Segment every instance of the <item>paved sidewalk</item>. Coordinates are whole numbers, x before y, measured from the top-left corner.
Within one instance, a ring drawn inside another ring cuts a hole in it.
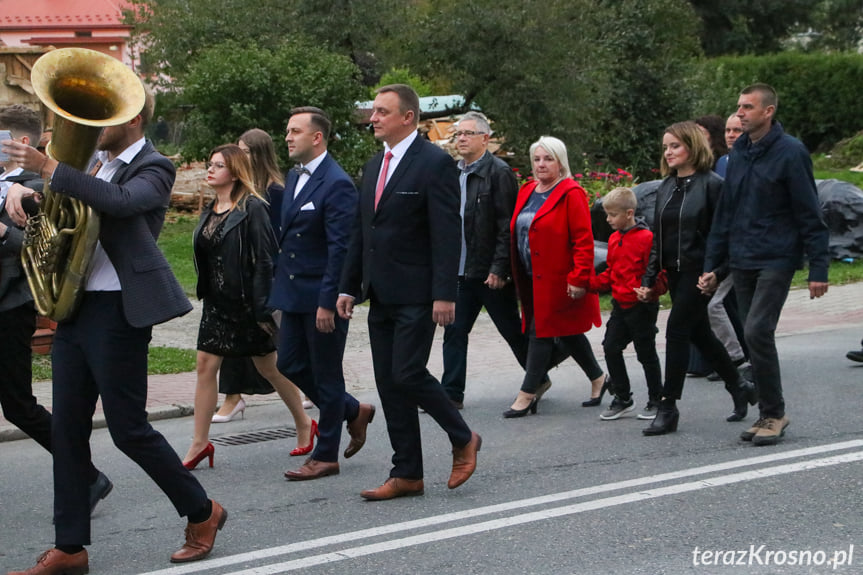
[[[863,337],[863,282],[839,286],[831,286],[826,297],[810,301],[807,290],[792,290],[785,305],[777,331],[777,336],[812,333],[853,325],[861,325],[859,337]],[[184,416],[192,413],[195,383],[195,372],[150,376],[147,409],[152,420]],[[375,390],[366,324],[366,306],[356,308],[355,317],[351,324],[344,360],[345,375],[349,390],[355,392]],[[510,361],[517,367],[505,343],[486,314],[482,312],[470,336],[470,356],[467,375],[492,373],[501,368],[502,361]],[[154,328],[153,345],[194,348],[201,306],[196,302],[195,310],[186,316]],[[443,329],[438,329],[428,368],[439,377],[442,371],[441,346]],[[26,437],[23,433],[0,416],[0,442]],[[50,382],[37,382],[33,384],[35,394],[41,403],[50,409],[52,398]],[[596,354],[602,364],[601,342],[604,331],[602,327],[587,333]],[[665,346],[664,329],[668,312],[661,310],[658,324],[657,347],[662,355]],[[251,406],[280,401],[276,394],[261,396],[246,396],[247,405]],[[94,427],[105,427],[104,417],[99,403],[94,418]],[[848,342],[848,349],[856,348],[860,343],[856,339]],[[841,360],[846,350],[837,350],[837,358]],[[634,355],[631,345],[627,352]],[[608,314],[603,314],[604,321]]]

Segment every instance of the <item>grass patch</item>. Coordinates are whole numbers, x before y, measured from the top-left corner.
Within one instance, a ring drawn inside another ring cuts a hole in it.
[[[853,172],[849,170],[831,169],[817,169],[814,173],[814,177],[819,180],[834,179],[851,183],[859,188],[863,189],[863,172]]]
[[[189,372],[195,370],[196,362],[196,350],[165,347],[149,347],[148,375],[168,374]],[[33,381],[50,381],[52,377],[51,355],[33,355],[32,363],[33,375]]]
[[[194,265],[193,256],[192,236],[198,221],[198,215],[175,212],[169,212],[159,238],[158,245],[165,255],[174,273],[186,294],[194,297],[197,278]]]

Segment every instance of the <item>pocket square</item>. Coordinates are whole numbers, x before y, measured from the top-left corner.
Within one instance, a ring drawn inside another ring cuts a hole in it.
[[[310,201],[305,204],[301,206],[300,211],[314,211],[315,209],[314,203]]]

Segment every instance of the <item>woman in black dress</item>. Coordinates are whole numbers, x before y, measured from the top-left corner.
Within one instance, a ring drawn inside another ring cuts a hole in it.
[[[209,429],[217,398],[216,376],[223,357],[252,357],[256,368],[274,387],[290,410],[296,424],[298,449],[313,443],[317,425],[304,412],[299,390],[276,369],[275,337],[276,325],[267,304],[272,280],[272,256],[275,250],[275,240],[265,200],[254,190],[248,157],[236,144],[226,144],[215,149],[211,154],[207,172],[207,183],[215,190],[216,198],[203,210],[194,235],[194,254],[198,274],[197,295],[204,302],[197,346],[197,383],[195,397],[194,439],[183,462],[190,470],[207,457],[212,468],[214,448],[208,440]]]
[[[284,179],[280,170],[272,138],[266,131],[256,128],[243,132],[238,141],[238,145],[249,158],[255,190],[262,194],[269,204],[270,221],[277,236],[280,228],[282,199],[284,192]],[[226,357],[221,366],[219,373],[219,393],[226,395],[219,409],[212,417],[212,423],[224,423],[244,414],[246,405],[242,395],[268,394],[274,391],[268,381],[258,373],[251,359]]]

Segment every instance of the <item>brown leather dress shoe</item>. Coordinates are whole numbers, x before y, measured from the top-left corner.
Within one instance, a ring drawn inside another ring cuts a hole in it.
[[[424,492],[424,484],[422,479],[413,480],[404,478],[390,477],[379,487],[375,489],[361,491],[361,496],[368,500],[386,500],[406,496],[422,495]]]
[[[482,439],[480,435],[473,431],[470,442],[462,448],[453,447],[453,465],[451,475],[448,482],[448,488],[453,489],[459,486],[468,480],[475,470],[477,461],[477,453],[480,449],[482,444]]]
[[[188,523],[185,532],[186,542],[178,551],[171,555],[170,562],[175,563],[181,563],[199,560],[207,557],[212,550],[217,531],[222,529],[227,519],[228,514],[221,505],[212,500],[212,512],[210,517],[207,521],[200,523]]]
[[[309,458],[297,471],[286,471],[284,475],[289,480],[296,481],[316,479],[331,475],[338,475],[340,471],[338,462],[327,462],[316,460]]]
[[[74,554],[67,554],[55,548],[53,548],[39,555],[36,565],[25,571],[19,571],[9,572],[8,575],[83,575],[89,573],[88,555],[86,549]]]
[[[376,411],[375,405],[360,403],[358,415],[354,420],[347,423],[347,429],[351,439],[343,454],[345,458],[349,458],[356,454],[364,445],[366,440],[366,431],[368,426],[373,420]]]

